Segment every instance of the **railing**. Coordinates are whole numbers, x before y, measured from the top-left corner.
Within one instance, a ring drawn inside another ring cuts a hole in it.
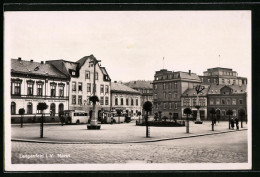
[[[28,98],[37,99],[35,98],[42,99],[46,99],[44,98],[49,99],[69,99],[69,97],[67,96],[45,96],[41,95],[43,96],[39,95],[17,95],[13,94],[12,93],[11,98]]]

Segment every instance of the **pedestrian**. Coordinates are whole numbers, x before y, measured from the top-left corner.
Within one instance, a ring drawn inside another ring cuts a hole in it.
[[[239,129],[239,122],[238,118],[235,118],[236,128],[238,131]]]
[[[214,117],[214,123],[216,126],[216,121],[217,121],[216,117]]]
[[[231,118],[231,128],[234,129],[234,120],[235,119]]]
[[[113,123],[113,117],[111,117],[111,126]]]

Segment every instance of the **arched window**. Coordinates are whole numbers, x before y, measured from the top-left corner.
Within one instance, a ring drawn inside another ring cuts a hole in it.
[[[16,103],[15,102],[11,102],[11,115],[17,114],[16,113]]]
[[[52,103],[50,106],[50,114],[53,116],[55,116],[55,106],[56,108],[55,103]]]
[[[233,111],[233,116],[237,116],[237,112],[234,108],[232,111]]]
[[[33,106],[31,102],[30,101],[27,105],[27,114],[32,114],[32,110]]]
[[[59,112],[62,112],[64,110],[64,106],[63,103],[60,103],[59,106]]]
[[[226,111],[224,110],[222,110],[222,115],[225,116],[226,116]]]

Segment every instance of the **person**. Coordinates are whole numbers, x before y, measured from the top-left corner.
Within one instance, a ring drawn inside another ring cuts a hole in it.
[[[217,121],[216,117],[214,117],[214,123],[216,126],[216,121]]]
[[[239,129],[239,122],[238,118],[235,118],[236,128],[238,131]]]
[[[231,118],[231,128],[234,129],[234,120],[235,119]]]
[[[113,121],[113,117],[111,117],[111,124],[112,126],[114,119]]]

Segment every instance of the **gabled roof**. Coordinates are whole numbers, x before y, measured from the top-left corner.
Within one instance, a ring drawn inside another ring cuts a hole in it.
[[[137,94],[141,94],[141,93],[121,83],[117,83],[111,82],[111,92],[118,93],[130,93]]]
[[[179,71],[180,75],[180,78],[183,80],[190,80],[194,81],[201,82],[201,81],[198,75],[194,73],[190,73],[190,74],[186,72],[183,72]]]
[[[245,85],[240,85],[242,86],[236,85],[222,85],[212,84],[209,89],[208,92],[209,95],[216,94],[220,94],[221,89],[225,88],[223,87],[228,87],[232,90],[232,94],[239,94],[247,92],[247,86]]]
[[[125,83],[124,84],[132,88],[145,89],[151,89],[153,88],[152,81],[138,80],[136,81],[132,81]]]
[[[181,95],[184,96],[197,96],[197,93],[195,89],[188,89]],[[206,88],[202,91],[203,92],[198,95],[200,96],[207,96],[208,91],[209,87],[204,87]]]
[[[31,61],[20,60],[16,59],[11,59],[11,73],[26,74],[43,76],[48,77],[46,76],[51,77],[67,79],[68,77],[61,72],[53,66],[51,64],[35,62]]]

